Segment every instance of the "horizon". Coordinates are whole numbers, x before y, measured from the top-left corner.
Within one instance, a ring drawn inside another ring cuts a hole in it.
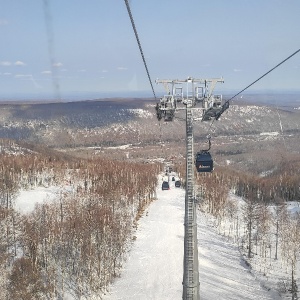
[[[146,91],[132,92],[128,91],[118,92],[78,92],[74,91],[74,92],[65,93],[60,95],[60,97],[55,97],[54,93],[34,94],[18,94],[10,95],[0,94],[0,102],[21,101],[53,101],[57,102],[62,101],[83,101],[101,99],[126,98],[154,98],[154,97],[151,91]],[[300,90],[294,90],[246,90],[235,99],[253,95],[258,96],[258,95],[279,96],[285,95],[288,96],[296,95],[300,95]],[[218,90],[216,94],[220,94],[226,97],[230,97],[234,95],[240,91],[236,90]],[[157,95],[157,99],[163,96],[163,93]]]

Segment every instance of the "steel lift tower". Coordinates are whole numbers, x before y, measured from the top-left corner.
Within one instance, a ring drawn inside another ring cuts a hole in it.
[[[172,121],[175,116],[175,112],[179,110],[185,110],[186,116],[186,190],[185,199],[184,238],[183,283],[183,289],[182,300],[200,300],[200,291],[198,257],[197,226],[197,209],[194,191],[194,153],[193,146],[194,142],[193,133],[193,110],[198,109],[202,110],[202,121],[208,121],[214,119],[218,119],[224,110],[228,108],[228,104],[222,104],[222,96],[212,94],[217,82],[224,82],[222,78],[218,79],[196,79],[190,77],[184,80],[156,80],[156,84],[163,84],[166,90],[167,94],[162,97],[156,107],[157,119],[167,121]]]

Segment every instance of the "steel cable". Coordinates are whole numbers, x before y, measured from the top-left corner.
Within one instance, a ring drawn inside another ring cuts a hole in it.
[[[240,94],[247,89],[260,80],[268,74],[270,73],[282,64],[288,60],[299,52],[300,52],[300,49],[299,49],[296,51],[288,57],[282,61],[270,70],[264,74],[256,80],[250,84],[238,93],[236,94],[228,100],[225,102],[228,102]]]
[[[126,5],[129,16],[131,21],[132,27],[134,31],[135,35],[139,48],[143,61],[147,74],[151,87],[155,99],[156,101],[156,96],[151,79],[149,71],[147,65],[144,55],[139,38],[134,21],[131,11],[128,1],[129,0],[124,0]]]
[[[300,49],[299,49],[292,54],[279,63],[267,72],[265,73],[261,76],[246,87],[236,94],[229,99],[225,101],[225,102],[222,107],[226,106],[226,104],[229,108],[229,102],[237,96],[239,95],[247,89],[253,85],[267,75],[291,58],[299,52],[300,52]],[[213,124],[216,119],[213,119],[210,126],[209,127],[208,132],[209,132]],[[217,119],[221,116],[219,115]]]

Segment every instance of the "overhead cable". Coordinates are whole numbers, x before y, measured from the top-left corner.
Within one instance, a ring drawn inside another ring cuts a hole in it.
[[[270,70],[264,74],[256,80],[250,84],[238,93],[232,97],[228,100],[225,102],[228,102],[240,94],[254,84],[260,80],[268,74],[270,73],[282,64],[288,60],[299,52],[300,52],[300,49],[298,49],[298,50],[282,61]]]
[[[216,115],[215,119],[213,119],[209,127],[208,132],[209,132],[213,125],[214,121],[219,119],[223,112],[229,108],[229,102],[237,96],[253,85],[264,77],[270,73],[285,62],[291,58],[299,52],[300,52],[300,49],[299,49],[279,63],[274,67],[264,74],[257,79],[239,92],[230,98],[231,99],[226,100],[222,107],[221,111]]]
[[[147,65],[144,55],[141,45],[136,28],[131,11],[128,1],[129,0],[124,0],[126,5],[129,16],[131,21],[132,27],[134,31],[135,35],[139,48],[143,61],[147,74],[151,87],[155,99],[156,101],[156,96],[151,79],[149,71]]]
[[[264,74],[257,79],[239,92],[226,101],[222,106],[222,107],[221,111],[220,111],[212,122],[210,126],[211,129],[211,127],[214,121],[214,120],[218,120],[223,112],[227,109],[229,108],[229,101],[230,101],[240,94],[253,85],[264,77],[270,73],[285,62],[295,55],[299,52],[300,52],[300,49],[299,49],[279,63],[274,67]]]

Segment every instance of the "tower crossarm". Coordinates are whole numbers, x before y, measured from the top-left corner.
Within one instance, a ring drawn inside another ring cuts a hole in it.
[[[166,121],[172,121],[177,110],[182,108],[182,106],[186,106],[188,101],[192,101],[192,108],[199,104],[203,110],[202,121],[207,121],[218,116],[222,108],[222,96],[218,95],[214,96],[213,93],[215,87],[217,83],[224,82],[223,78],[198,78],[188,77],[185,79],[157,79],[155,84],[162,84],[168,94],[160,98],[160,102],[156,106],[158,120],[163,119]]]

